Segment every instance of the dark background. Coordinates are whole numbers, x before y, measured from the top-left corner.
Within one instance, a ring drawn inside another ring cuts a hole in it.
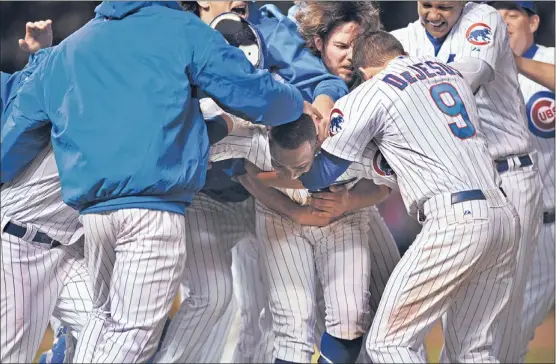
[[[95,1],[86,2],[68,1],[41,1],[7,2],[1,1],[0,8],[0,70],[11,73],[24,67],[27,61],[28,55],[19,49],[18,39],[24,37],[26,21],[33,21],[51,19],[53,23],[54,37],[54,45],[58,43],[83,25],[94,16],[94,8],[101,2]],[[383,204],[379,207],[383,217],[402,252],[406,249],[420,230],[420,226],[407,215],[399,194],[395,193]],[[415,1],[378,1],[381,12],[381,18],[386,30],[391,30],[403,27],[417,19],[417,5]],[[541,24],[537,36],[537,43],[547,46],[554,46],[555,1],[542,2],[536,1],[541,19]],[[293,3],[289,1],[269,2],[262,1],[257,4],[274,3],[285,13]]]

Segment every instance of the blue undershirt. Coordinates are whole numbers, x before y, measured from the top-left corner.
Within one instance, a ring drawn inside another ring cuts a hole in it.
[[[308,190],[312,191],[330,186],[333,183],[348,169],[352,162],[335,156],[323,150],[315,158],[310,170],[298,178]]]

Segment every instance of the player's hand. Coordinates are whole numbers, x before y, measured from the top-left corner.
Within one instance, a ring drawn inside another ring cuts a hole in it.
[[[323,227],[328,225],[332,222],[333,218],[331,215],[325,212],[316,210],[310,206],[300,206],[289,216],[294,222],[300,225],[310,226],[314,226]]]
[[[348,211],[350,211],[350,200],[349,191],[346,186],[330,186],[330,192],[321,192],[312,194],[307,203],[314,209],[318,211],[326,214],[334,219],[339,217]]]
[[[324,116],[317,127],[318,137],[318,146],[320,146],[329,135],[330,121],[330,116],[331,112],[334,107],[334,102],[332,98],[327,95],[318,95],[315,99],[312,105]]]
[[[50,20],[43,21],[31,22],[26,23],[26,33],[24,39],[19,39],[19,45],[22,50],[29,53],[34,53],[40,50],[40,49],[50,47],[52,44],[53,40],[52,21]]]
[[[318,109],[308,102],[304,100],[304,106],[303,113],[310,116],[314,121],[317,133],[318,140],[324,140],[328,135],[328,128],[329,126],[323,118],[322,114]]]

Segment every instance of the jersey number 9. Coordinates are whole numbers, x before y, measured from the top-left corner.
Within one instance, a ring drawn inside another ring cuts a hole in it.
[[[454,122],[448,124],[453,134],[460,139],[466,139],[475,136],[475,129],[471,122],[464,104],[459,94],[453,85],[449,83],[440,83],[430,88],[430,93],[436,105],[442,112],[451,117],[456,117],[460,116],[466,125],[461,127]],[[446,100],[441,97],[445,95]]]

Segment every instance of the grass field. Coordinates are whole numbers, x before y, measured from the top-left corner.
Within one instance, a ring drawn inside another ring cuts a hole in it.
[[[530,350],[526,359],[526,363],[555,363],[555,320],[554,313],[551,313],[537,329],[535,333],[535,337],[530,346]],[[438,324],[428,336],[426,342],[426,346],[430,363],[436,363],[441,349],[442,341],[442,331]],[[39,353],[49,349],[52,343],[52,331],[49,329],[42,341]],[[174,302],[173,312],[177,311],[177,302]],[[35,362],[38,360],[38,353]],[[316,359],[312,361],[316,364]]]

